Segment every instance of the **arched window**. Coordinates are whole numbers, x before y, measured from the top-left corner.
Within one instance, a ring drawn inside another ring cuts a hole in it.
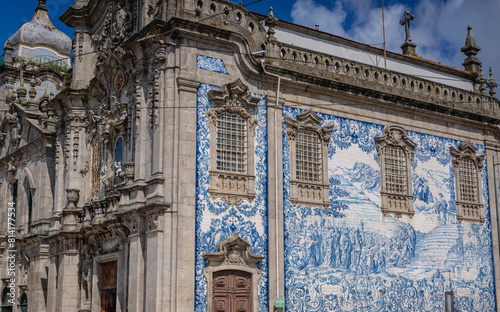
[[[21,297],[20,304],[21,302],[20,306],[21,308],[21,312],[27,312],[28,310],[28,301],[26,293],[25,295],[24,293]]]
[[[260,100],[250,95],[246,86],[238,80],[222,87],[222,91],[209,90],[208,95],[213,105],[207,112],[210,130],[210,168],[209,191],[213,198],[218,198],[230,205],[240,205],[244,200],[251,201],[255,198],[255,172],[254,163],[255,149],[254,145],[255,133],[258,122],[254,114],[254,110]]]
[[[9,303],[10,296],[8,295],[10,290],[11,289],[7,287],[3,289],[2,295],[1,312],[12,312],[12,307],[13,305],[10,301]]]
[[[123,138],[119,137],[116,142],[115,147],[114,153],[113,170],[114,174],[113,185],[117,185],[123,182],[123,173],[122,175],[123,169]]]
[[[291,187],[290,200],[293,205],[300,204],[312,207],[321,207],[326,208],[330,207],[328,173],[328,158],[330,135],[334,125],[322,126],[320,125],[323,119],[311,110],[309,110],[301,114],[296,115],[295,119],[287,117],[284,118],[290,151],[290,181]]]
[[[407,172],[406,157],[404,152],[401,147],[397,146],[387,145],[385,153],[385,168],[384,172],[385,178],[385,189],[387,192],[399,194],[406,194],[407,188]]]
[[[297,132],[296,143],[296,178],[301,181],[318,183],[322,182],[322,159],[321,144],[319,136],[316,132],[307,130],[300,130]]]
[[[390,126],[385,128],[384,135],[375,138],[376,145],[380,166],[381,190],[381,210],[384,215],[388,213],[394,213],[396,217],[400,217],[403,213],[413,217],[415,212],[413,208],[412,173],[412,161],[416,144],[409,139],[406,132],[403,128],[396,126]]]
[[[217,170],[238,173],[247,173],[247,121],[239,115],[225,112],[219,115],[217,119],[217,143],[216,148]]]
[[[31,231],[32,224],[33,202],[33,197],[32,190],[30,187],[29,183],[27,183],[26,194],[27,192],[27,206],[28,204],[27,210],[28,218],[27,222],[28,232],[29,234]]]
[[[476,155],[477,148],[471,142],[466,142],[458,145],[458,150],[450,146],[450,151],[454,165],[456,201],[457,211],[457,217],[458,221],[466,220],[476,222],[484,222],[484,207],[481,194],[481,170],[483,166],[482,162],[485,155]]]

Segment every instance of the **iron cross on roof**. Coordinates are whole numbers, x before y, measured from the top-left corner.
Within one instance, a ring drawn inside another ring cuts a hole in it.
[[[409,13],[409,11],[404,11],[404,18],[400,20],[400,24],[405,26],[405,33],[406,37],[405,42],[411,42],[410,33],[410,28],[409,21],[413,20],[414,19],[414,15]]]

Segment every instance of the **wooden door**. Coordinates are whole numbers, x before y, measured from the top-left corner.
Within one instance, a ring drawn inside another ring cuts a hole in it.
[[[251,274],[246,272],[233,270],[228,270],[224,271],[213,272],[213,312],[251,312],[251,302],[252,298],[251,289],[252,285],[251,280]]]
[[[101,312],[116,312],[116,300],[117,278],[117,261],[110,262],[101,264]]]

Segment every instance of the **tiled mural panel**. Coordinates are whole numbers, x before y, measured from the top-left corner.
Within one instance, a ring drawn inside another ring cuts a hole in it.
[[[208,98],[207,93],[211,90],[219,90],[221,87],[201,83],[198,90],[197,105],[197,143],[196,228],[196,295],[196,312],[203,312],[207,310],[207,283],[202,271],[208,264],[203,257],[204,253],[217,251],[217,244],[221,241],[227,239],[232,233],[237,233],[245,240],[251,244],[251,253],[265,256],[267,259],[258,264],[258,268],[262,271],[259,287],[259,312],[268,311],[268,269],[267,258],[268,252],[267,183],[267,104],[262,95],[254,94],[250,95],[261,99],[256,108],[251,111],[258,120],[258,124],[256,128],[255,147],[255,167],[256,177],[255,184],[256,198],[251,202],[244,201],[241,205],[231,206],[218,199],[214,200],[208,192],[209,182],[210,145],[209,124],[206,114],[207,110],[213,105]]]
[[[290,155],[287,136],[283,130],[284,166],[285,273],[286,311],[382,311],[444,311],[444,292],[452,290],[455,295],[457,311],[496,311],[486,170],[484,165],[482,175],[482,186],[486,220],[484,224],[457,222],[456,217],[454,176],[449,147],[456,147],[463,142],[409,131],[408,137],[416,144],[412,175],[415,215],[411,219],[405,215],[401,219],[382,215],[380,211],[380,171],[374,138],[383,134],[384,126],[319,113],[324,120],[322,125],[334,125],[329,150],[330,207],[326,210],[298,205],[294,208],[288,199],[290,191]],[[304,110],[284,107],[284,115],[293,118]],[[484,146],[477,145],[479,154],[484,153]]]

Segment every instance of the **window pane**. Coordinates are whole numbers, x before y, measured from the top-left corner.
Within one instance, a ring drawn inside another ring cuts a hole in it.
[[[216,155],[217,159],[217,170],[239,173],[247,173],[247,127],[246,120],[237,114],[223,113],[217,118],[217,151]]]
[[[460,196],[460,200],[473,203],[478,203],[477,178],[476,167],[474,163],[471,159],[461,159],[459,162],[459,178]]]
[[[309,182],[322,182],[322,166],[321,143],[318,134],[312,131],[299,130],[296,137],[296,179]]]
[[[406,194],[407,190],[407,168],[405,155],[402,148],[395,146],[387,145],[385,152],[385,175],[386,191],[392,193],[402,194]]]

